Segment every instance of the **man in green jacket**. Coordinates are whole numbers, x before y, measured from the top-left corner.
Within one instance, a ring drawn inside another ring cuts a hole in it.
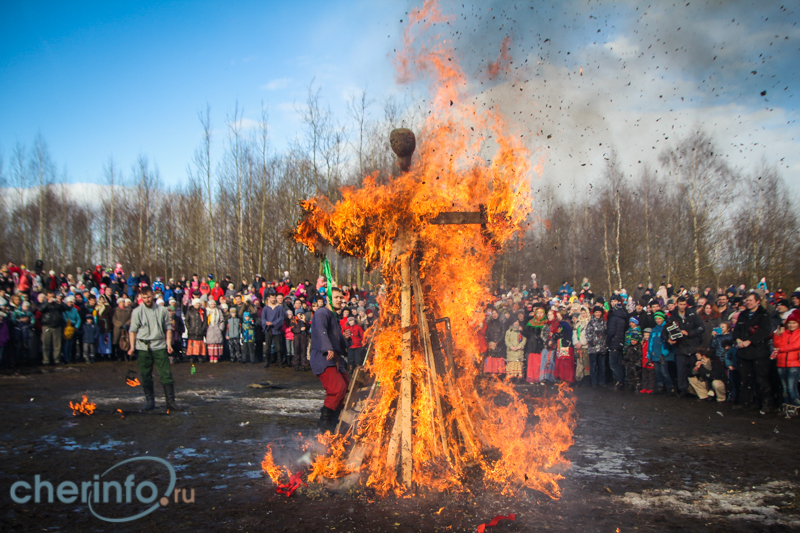
[[[155,364],[164,390],[167,410],[178,410],[179,406],[175,403],[174,384],[168,354],[172,354],[172,328],[167,309],[154,303],[154,294],[150,286],[143,286],[139,294],[142,299],[142,304],[134,309],[131,316],[131,323],[129,331],[130,341],[130,347],[128,354],[132,356],[136,352],[142,387],[145,393],[146,403],[144,410],[148,411],[155,409],[152,370]]]

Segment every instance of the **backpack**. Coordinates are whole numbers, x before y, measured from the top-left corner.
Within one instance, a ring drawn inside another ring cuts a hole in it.
[[[63,331],[63,338],[67,340],[71,340],[74,336],[75,332],[75,328],[71,325],[71,320],[67,319],[66,324]]]

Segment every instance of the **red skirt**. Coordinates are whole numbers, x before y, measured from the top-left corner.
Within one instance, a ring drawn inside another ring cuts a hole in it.
[[[214,357],[219,357],[223,355],[223,344],[207,344],[208,355]]]
[[[539,382],[541,377],[541,369],[542,353],[528,353],[528,362],[526,380],[527,382],[532,383]]]
[[[506,363],[505,358],[499,357],[487,357],[485,363],[484,369],[484,373],[489,374],[502,374],[506,373],[505,366]]]
[[[554,377],[570,383],[575,382],[575,359],[572,347],[559,347],[556,355],[554,373]]]
[[[186,356],[206,356],[206,346],[204,340],[189,340],[187,344]]]

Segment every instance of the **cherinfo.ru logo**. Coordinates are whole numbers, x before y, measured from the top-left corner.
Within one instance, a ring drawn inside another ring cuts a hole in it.
[[[57,500],[64,504],[87,504],[90,511],[95,517],[108,522],[127,522],[141,518],[151,513],[161,506],[166,506],[171,502],[195,503],[195,490],[191,489],[189,497],[186,489],[176,489],[176,475],[173,467],[168,461],[156,457],[142,456],[128,459],[116,464],[99,475],[95,474],[91,481],[63,481],[56,483],[42,479],[41,475],[35,475],[32,483],[22,480],[14,482],[10,489],[11,499],[18,504],[28,504],[53,503]],[[103,516],[96,508],[101,504],[115,504],[121,504],[132,513],[127,516]],[[137,477],[137,473],[129,473],[125,476],[125,469],[116,470],[126,464],[128,469],[133,466],[146,466],[155,467],[151,473],[146,467],[147,477]],[[141,464],[137,462],[150,462],[156,465]]]

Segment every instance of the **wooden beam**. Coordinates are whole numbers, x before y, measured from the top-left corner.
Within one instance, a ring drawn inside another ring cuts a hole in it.
[[[428,221],[432,224],[445,225],[483,224],[485,221],[481,212],[442,212],[440,214]]]
[[[402,363],[399,406],[401,441],[401,479],[406,488],[411,488],[413,463],[412,454],[412,400],[411,363],[412,358],[411,343],[411,330],[404,330],[401,341],[402,351]],[[410,253],[407,252],[400,257],[402,282],[401,291],[401,327],[408,328],[411,324],[411,284]]]
[[[447,438],[444,423],[444,418],[438,386],[438,378],[434,359],[434,355],[425,312],[425,308],[422,287],[418,269],[416,261],[412,268],[414,298],[416,303],[417,319],[419,327],[420,343],[422,346],[425,354],[428,367],[428,380],[430,392],[433,398],[436,412],[433,422],[434,426],[434,436],[437,432],[441,440],[443,451],[446,457],[449,461]],[[434,438],[434,453],[438,453],[436,446],[436,441]]]

